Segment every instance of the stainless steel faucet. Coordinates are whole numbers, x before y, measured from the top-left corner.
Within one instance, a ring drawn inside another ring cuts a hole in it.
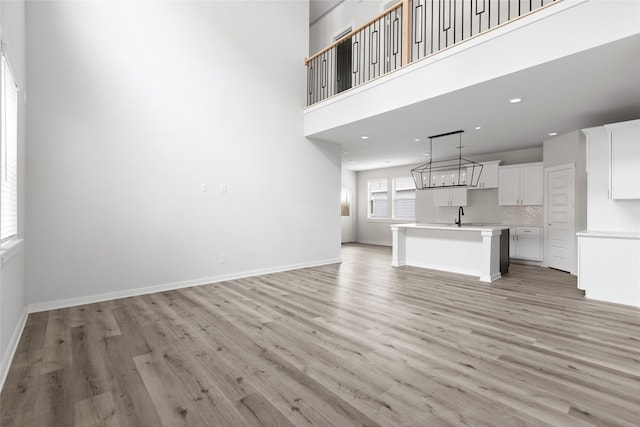
[[[458,212],[458,218],[459,219],[455,220],[455,225],[456,223],[458,227],[461,227],[462,223],[461,222],[461,216],[464,216],[464,211],[462,206],[460,206]]]

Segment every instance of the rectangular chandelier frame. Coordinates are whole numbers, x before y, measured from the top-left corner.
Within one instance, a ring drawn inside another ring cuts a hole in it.
[[[448,188],[472,188],[477,187],[483,168],[483,164],[462,158],[462,145],[461,137],[464,130],[459,130],[429,137],[429,151],[430,161],[411,170],[412,176],[417,190],[424,190]],[[458,157],[446,160],[433,161],[433,140],[439,138],[459,134]]]

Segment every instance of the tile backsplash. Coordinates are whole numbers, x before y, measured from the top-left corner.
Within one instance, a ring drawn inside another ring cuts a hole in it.
[[[498,206],[498,189],[483,189],[481,190],[468,190],[467,205],[464,209],[463,223],[483,223],[517,225],[543,226],[544,216],[544,206]],[[426,199],[418,203],[416,210],[416,222],[427,223],[452,223],[458,214],[458,207],[435,207],[433,203],[433,195],[425,194]]]
[[[543,206],[502,206],[501,208],[503,216],[501,224],[529,225],[534,226],[543,226],[544,214]]]

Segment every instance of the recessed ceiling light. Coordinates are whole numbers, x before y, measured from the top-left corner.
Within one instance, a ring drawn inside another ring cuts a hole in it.
[[[555,136],[559,134],[556,132],[552,132],[547,135],[551,136]]]
[[[344,157],[344,155],[348,155],[350,153],[346,151],[342,151],[341,153]]]
[[[514,98],[512,98],[508,101],[511,103],[520,103],[522,100],[522,98],[516,97]]]
[[[476,125],[475,130],[479,130],[483,128],[481,126],[477,126]]]
[[[414,141],[414,142],[418,142],[421,140],[419,138],[415,138]]]
[[[347,163],[352,164],[356,162],[352,160]]]
[[[430,154],[426,152],[422,154],[425,156],[429,156]]]
[[[370,136],[364,135],[360,137],[362,138],[361,139],[365,140],[370,138],[368,137]]]

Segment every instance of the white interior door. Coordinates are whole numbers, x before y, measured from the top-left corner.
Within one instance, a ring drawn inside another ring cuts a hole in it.
[[[554,268],[576,274],[575,197],[575,166],[571,164],[545,169],[545,201],[544,205],[545,215],[544,264],[548,267]]]

